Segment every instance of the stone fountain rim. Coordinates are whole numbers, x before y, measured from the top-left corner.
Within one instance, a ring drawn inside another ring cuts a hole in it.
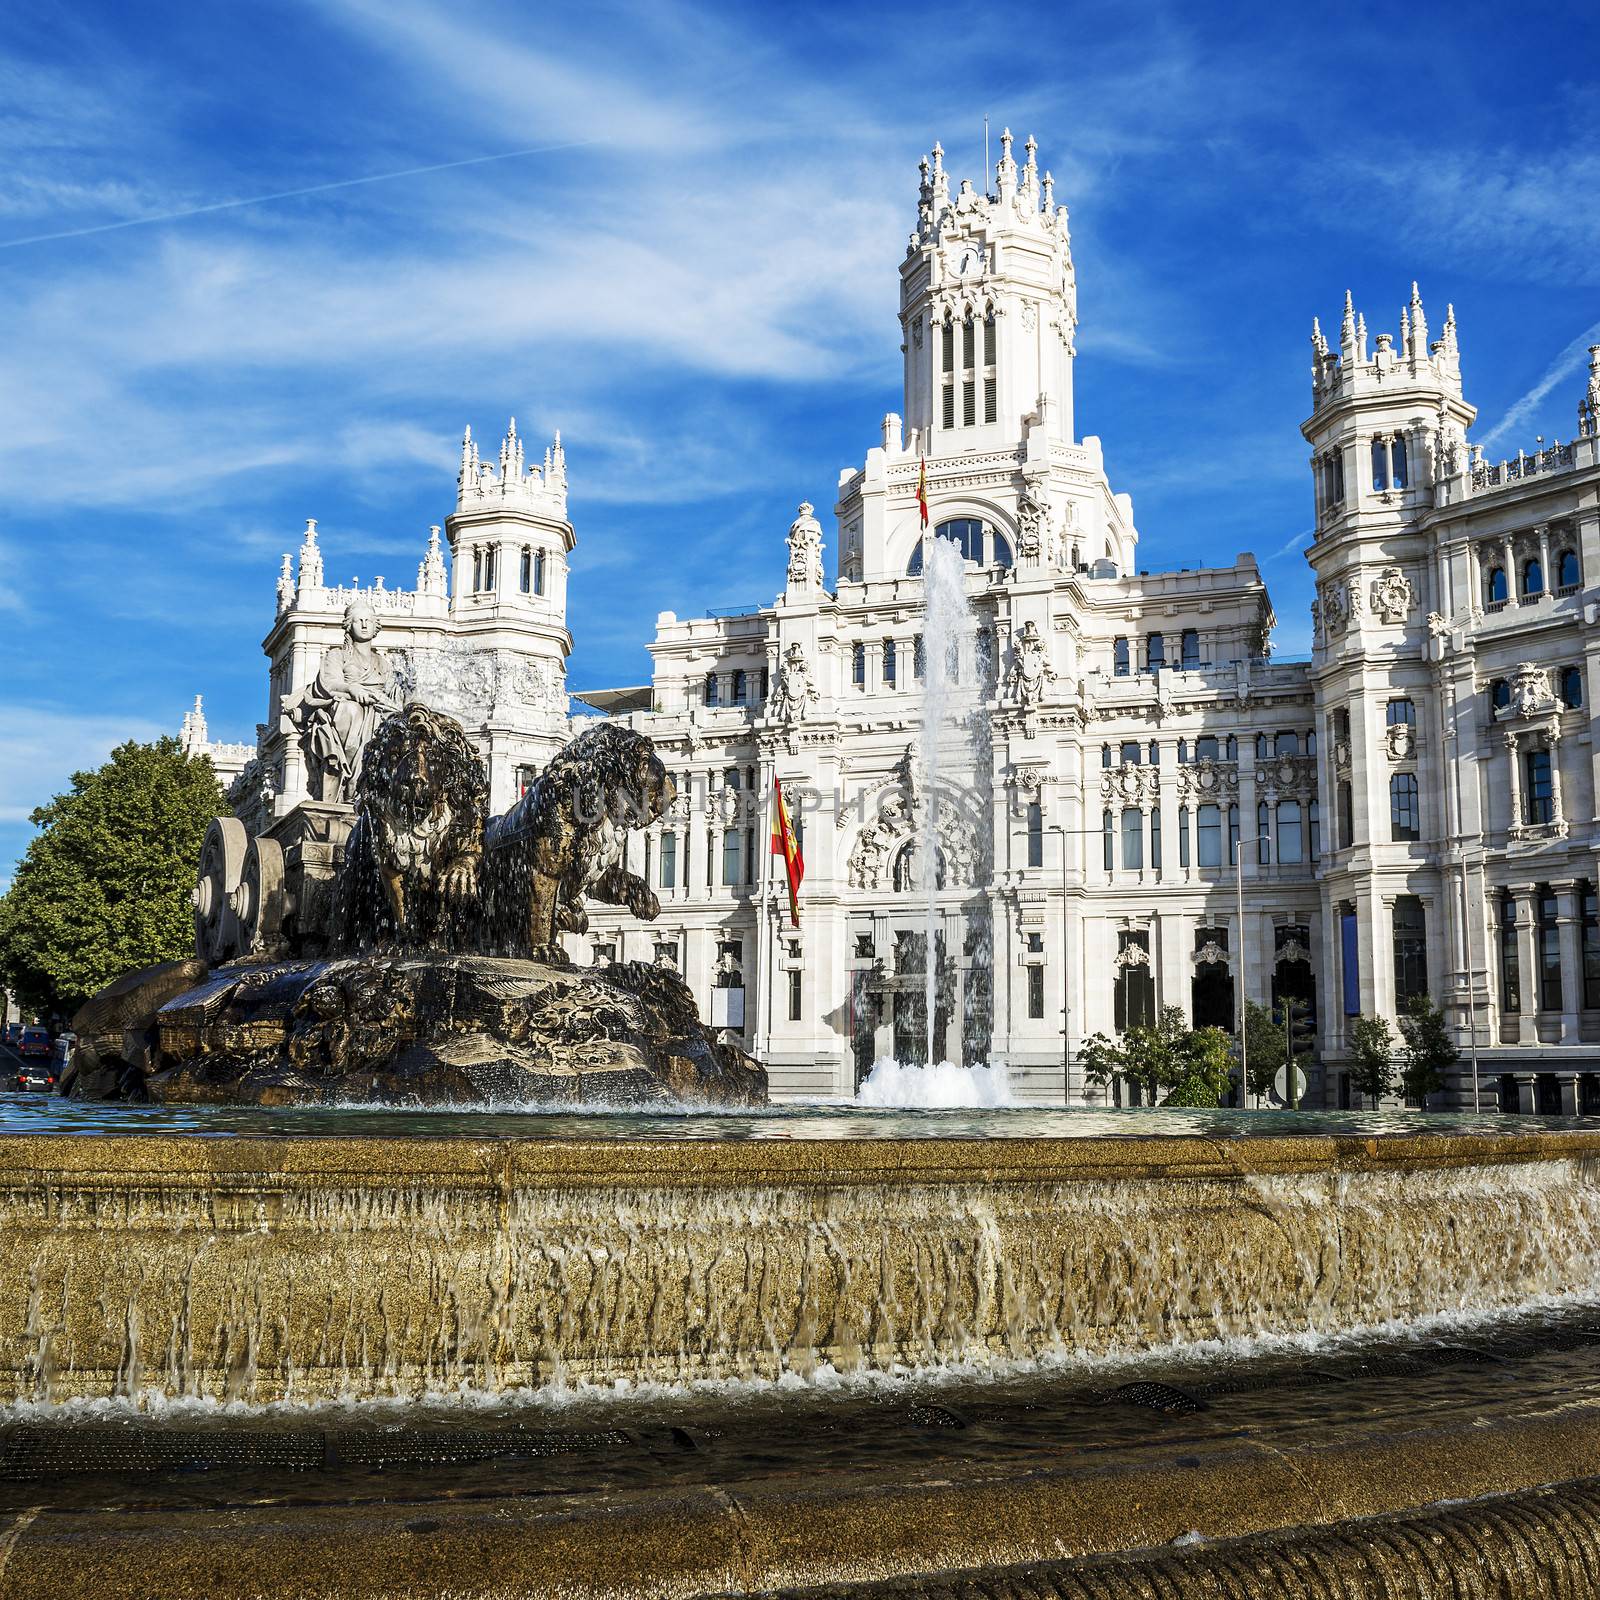
[[[1219,1138],[1201,1134],[1003,1139],[596,1139],[451,1133],[394,1135],[351,1133],[224,1134],[185,1131],[154,1133],[36,1133],[0,1135],[0,1188],[33,1184],[45,1173],[105,1186],[119,1177],[242,1178],[267,1174],[287,1184],[324,1181],[412,1186],[444,1177],[478,1187],[541,1187],[561,1185],[736,1187],[774,1183],[828,1186],[982,1181],[989,1184],[1173,1179],[1236,1180],[1258,1176],[1414,1173],[1600,1158],[1600,1131],[1259,1135]]]

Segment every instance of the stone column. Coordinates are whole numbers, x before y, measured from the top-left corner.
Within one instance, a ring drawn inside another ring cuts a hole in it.
[[[1544,596],[1549,597],[1554,586],[1550,564],[1549,527],[1547,523],[1542,523],[1536,526]]]
[[[1578,1114],[1578,1079],[1576,1074],[1561,1074],[1557,1081],[1561,1112],[1563,1116],[1575,1118]]]
[[[1538,1043],[1537,1020],[1540,995],[1535,916],[1534,889],[1525,886],[1512,890],[1516,906],[1516,933],[1519,970],[1521,975],[1522,1007],[1518,1017],[1518,1045],[1534,1045]]]
[[[1509,803],[1510,829],[1519,829],[1522,824],[1522,803],[1519,765],[1518,734],[1508,731],[1503,737],[1508,759],[1510,785],[1509,790]]]
[[[1565,821],[1559,747],[1560,730],[1553,721],[1547,731],[1546,740],[1550,758],[1551,786],[1552,825],[1558,834],[1565,833]]]
[[[1559,1042],[1564,1045],[1579,1043],[1579,1008],[1581,1003],[1582,981],[1580,938],[1580,909],[1577,905],[1577,890],[1574,879],[1550,883],[1556,896],[1562,989],[1561,1028]]]
[[[1517,570],[1513,542],[1508,534],[1503,541],[1503,560],[1505,569],[1507,604],[1515,604],[1517,596]]]
[[[1536,1074],[1518,1073],[1515,1077],[1518,1113],[1524,1115],[1533,1115],[1536,1111]]]

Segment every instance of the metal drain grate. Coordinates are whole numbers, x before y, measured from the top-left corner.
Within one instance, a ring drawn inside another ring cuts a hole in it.
[[[327,1463],[374,1468],[420,1464],[461,1465],[498,1459],[547,1458],[580,1453],[611,1452],[632,1447],[631,1437],[620,1429],[588,1432],[544,1432],[511,1428],[507,1429],[402,1429],[391,1431],[330,1434],[326,1437]]]
[[[320,1467],[325,1457],[320,1433],[276,1433],[263,1430],[192,1429],[100,1429],[64,1426],[10,1431],[0,1438],[0,1479],[31,1479],[57,1475],[148,1472],[191,1472],[267,1467],[283,1470],[305,1470]]]
[[[1209,1405],[1197,1395],[1171,1385],[1156,1381],[1139,1381],[1120,1386],[1103,1396],[1103,1403],[1129,1405],[1171,1414],[1186,1414],[1210,1410]]]

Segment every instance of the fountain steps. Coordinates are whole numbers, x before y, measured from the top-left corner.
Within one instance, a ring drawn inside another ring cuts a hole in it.
[[[0,1139],[0,1400],[200,1397],[258,1403],[512,1390],[580,1378],[665,1382],[891,1366],[990,1365],[1064,1355],[1124,1353],[1220,1337],[1343,1330],[1441,1313],[1499,1310],[1589,1290],[1600,1276],[1600,1134],[1247,1139],[581,1142],[424,1138],[252,1138],[45,1136]]]
[[[818,1600],[1044,1600],[1155,1600],[1190,1594],[1222,1597],[1383,1595],[1386,1600],[1471,1600],[1477,1596],[1583,1597],[1600,1591],[1600,1479],[1584,1475],[1594,1464],[1600,1383],[1582,1395],[1518,1405],[1511,1390],[1448,1423],[1320,1437],[1232,1433],[1201,1440],[1178,1433],[1140,1464],[1066,1447],[1049,1467],[927,1460],[874,1471],[766,1470],[761,1476],[581,1493],[522,1492],[474,1497],[444,1476],[367,1484],[341,1504],[305,1504],[292,1478],[276,1491],[232,1498],[206,1487],[93,1496],[77,1510],[51,1504],[53,1485],[28,1484],[26,1507],[0,1516],[0,1600],[93,1594],[100,1600],[277,1595],[313,1600],[690,1600],[735,1594]]]

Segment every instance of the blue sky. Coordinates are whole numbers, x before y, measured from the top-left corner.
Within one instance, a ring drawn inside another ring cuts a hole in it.
[[[0,11],[0,871],[27,843],[26,813],[121,738],[175,730],[194,693],[204,691],[214,737],[249,738],[266,708],[262,655],[279,555],[318,517],[331,578],[411,584],[429,524],[448,513],[462,424],[493,444],[512,412],[531,445],[562,428],[578,539],[572,587],[573,688],[643,680],[655,612],[768,601],[781,583],[783,534],[802,496],[828,510],[840,466],[859,461],[899,394],[896,269],[914,213],[918,157],[939,138],[954,173],[980,178],[982,117],[1035,137],[1070,213],[1080,289],[1078,426],[1103,438],[1114,487],[1132,492],[1147,568],[1256,551],[1274,593],[1284,653],[1308,649],[1306,413],[1311,316],[1334,322],[1348,285],[1375,332],[1393,328],[1415,277],[1434,327],[1455,301],[1467,388],[1492,454],[1572,431],[1583,345],[1600,337],[1600,107],[1593,8],[1355,5],[1332,17],[1286,6],[1049,5],[1036,7],[443,4],[443,0],[217,0],[210,5],[42,3]]]

